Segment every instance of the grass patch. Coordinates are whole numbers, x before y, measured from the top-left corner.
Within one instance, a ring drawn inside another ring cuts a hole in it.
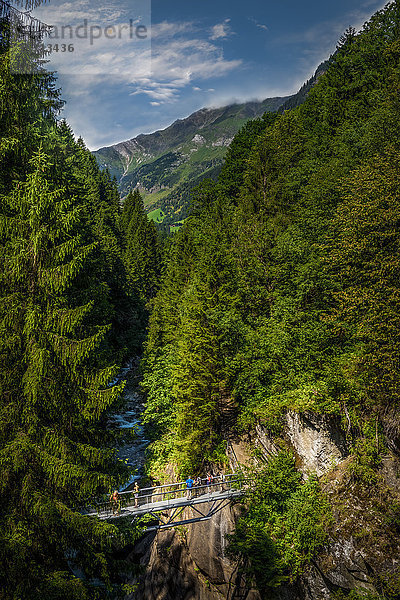
[[[148,213],[147,214],[149,220],[153,220],[157,223],[162,223],[165,217],[165,214],[160,207]]]

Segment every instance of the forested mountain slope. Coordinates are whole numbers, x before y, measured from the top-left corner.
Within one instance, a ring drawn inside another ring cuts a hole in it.
[[[262,116],[266,112],[276,111],[288,98],[284,97],[267,99],[261,102],[250,102],[218,108],[208,108],[202,109],[183,119],[178,120],[166,129],[147,135],[140,135],[133,139],[108,147],[100,149],[93,153],[102,169],[107,168],[111,174],[117,178],[119,190],[123,197],[138,186],[142,194],[147,210],[162,208],[168,222],[180,221],[187,216],[190,192],[204,177],[216,177],[219,171],[228,146],[239,129],[250,119]]]
[[[365,558],[368,579],[355,584],[355,591],[335,582],[328,591],[328,598],[359,597],[364,588],[371,598],[398,599],[400,594],[399,531],[400,494],[385,470],[386,459],[398,469],[400,448],[400,262],[400,147],[398,134],[400,70],[400,3],[396,1],[374,15],[359,34],[349,28],[326,69],[299,107],[247,125],[232,142],[218,181],[206,180],[197,191],[192,213],[172,242],[159,293],[155,299],[143,366],[147,395],[146,416],[154,432],[150,469],[159,474],[171,463],[179,474],[195,473],[221,461],[224,453],[222,398],[231,398],[239,410],[238,426],[245,432],[260,424],[279,453],[262,473],[229,549],[263,597],[288,597],[281,586],[297,584],[312,563],[327,577],[336,560],[347,560],[331,550],[335,544]],[[287,416],[320,417],[338,422],[350,454],[330,480],[312,477],[305,483],[299,475],[286,433]]]

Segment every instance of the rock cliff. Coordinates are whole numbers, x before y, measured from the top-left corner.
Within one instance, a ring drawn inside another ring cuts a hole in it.
[[[131,596],[131,600],[197,600],[234,599],[261,600],[257,591],[248,589],[237,570],[236,564],[230,561],[226,555],[227,534],[233,533],[235,521],[240,508],[225,508],[213,516],[210,520],[159,532],[155,535],[148,534],[135,548],[135,553],[140,556],[140,561],[145,569],[136,592]]]
[[[274,591],[271,597],[277,600],[333,600],[337,593],[348,594],[351,590],[360,589],[376,593],[377,585],[382,578],[400,593],[400,584],[396,575],[400,567],[400,460],[394,452],[384,457],[379,474],[379,496],[372,497],[367,488],[357,485],[350,479],[348,466],[351,460],[347,446],[345,433],[337,419],[311,414],[288,413],[286,417],[285,440],[295,453],[298,467],[306,479],[312,472],[317,475],[333,509],[334,523],[331,528],[328,544],[295,584],[282,586]],[[231,599],[262,600],[257,591],[248,586],[238,572],[237,565],[229,560],[226,554],[227,535],[233,532],[241,507],[237,505],[217,513],[211,520],[158,533],[154,538],[145,537],[134,551],[141,556],[140,561],[145,569],[137,591],[130,600],[214,600],[218,598]],[[278,446],[263,427],[259,425],[249,440],[237,439],[233,445],[236,457],[242,462],[251,460],[248,450],[250,444],[256,444],[267,459],[278,451]]]

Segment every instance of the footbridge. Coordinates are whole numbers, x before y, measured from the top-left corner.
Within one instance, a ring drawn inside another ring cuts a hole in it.
[[[184,482],[173,483],[147,488],[142,488],[136,496],[134,491],[119,492],[118,502],[105,502],[99,503],[84,513],[90,516],[96,516],[102,520],[110,520],[130,517],[132,522],[141,517],[148,516],[146,531],[153,531],[206,520],[230,504],[232,500],[241,497],[249,486],[249,481],[234,473],[216,477],[210,482],[203,480],[189,490]],[[191,509],[188,516],[187,508]]]

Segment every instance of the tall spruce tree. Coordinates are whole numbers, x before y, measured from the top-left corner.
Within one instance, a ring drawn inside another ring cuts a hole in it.
[[[161,260],[159,248],[159,242],[156,229],[153,221],[149,221],[145,212],[142,198],[138,190],[133,191],[135,192],[130,192],[125,200],[120,220],[121,227],[125,233],[126,244],[125,257],[125,263],[129,277],[134,287],[139,293],[141,297],[145,302],[154,297],[158,287],[161,264]]]
[[[97,367],[96,353],[103,342],[109,328],[95,325],[90,319],[93,301],[83,306],[76,303],[74,283],[87,266],[89,257],[97,244],[84,244],[81,233],[85,226],[81,204],[48,180],[49,158],[40,151],[32,160],[32,173],[7,196],[2,198],[1,234],[4,251],[1,262],[1,392],[1,448],[0,452],[1,478],[1,546],[3,578],[9,598],[57,598],[60,591],[57,581],[62,581],[62,589],[78,598],[83,586],[68,574],[68,557],[73,553],[75,563],[90,576],[106,575],[104,549],[110,545],[110,533],[116,530],[108,525],[103,527],[79,514],[79,506],[115,484],[125,469],[114,459],[114,451],[107,448],[105,432],[100,425],[104,416],[121,393],[121,385],[108,387],[117,370],[115,366]],[[99,552],[93,552],[97,542]]]
[[[116,575],[119,561],[109,561],[109,551],[120,543],[123,537],[116,528],[81,515],[80,509],[88,500],[114,486],[127,475],[127,468],[115,458],[115,435],[105,427],[108,411],[121,394],[122,386],[109,386],[117,368],[110,356],[117,345],[110,334],[110,323],[115,320],[116,297],[110,293],[112,265],[111,255],[120,252],[118,244],[107,235],[107,227],[116,230],[117,196],[110,178],[92,168],[92,187],[88,186],[88,150],[79,150],[66,124],[56,125],[55,116],[61,104],[53,75],[46,73],[37,61],[40,56],[40,43],[36,53],[26,55],[32,62],[30,75],[16,75],[9,66],[19,47],[9,45],[10,7],[8,2],[1,2],[0,96],[0,238],[3,251],[0,258],[0,547],[1,597],[8,600],[55,598],[98,598],[114,592],[111,577]],[[31,35],[29,13],[23,14],[16,9],[22,37]],[[96,218],[96,200],[108,216]],[[29,10],[35,3],[23,0],[24,8]]]
[[[31,154],[38,146],[40,138],[45,135],[54,127],[55,119],[63,105],[54,74],[46,71],[42,66],[43,52],[40,36],[47,27],[36,20],[31,20],[28,10],[42,3],[38,0],[17,0],[12,3],[6,0],[0,0],[0,193],[7,193],[11,188],[12,182],[25,174]],[[21,62],[23,69],[19,72],[18,66]]]

